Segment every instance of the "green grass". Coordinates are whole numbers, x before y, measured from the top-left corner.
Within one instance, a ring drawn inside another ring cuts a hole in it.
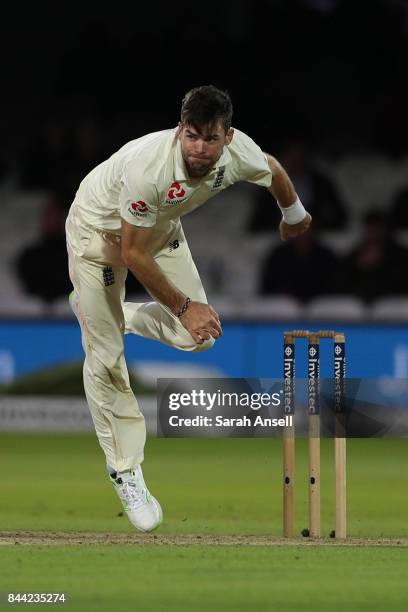
[[[408,593],[407,558],[406,549],[326,547],[230,547],[226,546],[174,547],[161,546],[133,547],[21,547],[0,548],[0,560],[5,561],[0,577],[0,591],[67,592],[69,599],[67,610],[111,612],[126,612],[130,610],[165,612],[250,611],[254,610],[299,611],[307,610],[320,611],[403,611],[407,609]],[[65,607],[45,605],[46,609],[65,609]]]
[[[159,546],[149,545],[7,546],[0,546],[0,591],[66,591],[71,599],[67,609],[89,611],[183,611],[322,610],[376,611],[408,609],[408,548],[389,547],[303,546]],[[160,533],[281,535],[282,509],[282,487],[281,444],[279,440],[248,439],[193,440],[189,439],[148,439],[144,471],[148,485],[161,501],[166,516]],[[0,511],[0,530],[84,531],[133,533],[126,518],[117,516],[121,507],[105,474],[103,455],[94,436],[48,435],[10,435],[0,435],[1,496]],[[408,537],[408,440],[348,440],[348,522],[350,535],[358,537]],[[322,527],[326,535],[334,525],[333,440],[322,440]],[[307,525],[307,440],[300,440],[297,446],[296,503],[296,531]]]
[[[166,519],[160,531],[164,533],[264,534],[280,535],[282,518],[282,490],[281,444],[279,440],[257,439],[221,439],[217,440],[167,439],[151,439],[147,441],[144,468],[145,476],[150,488],[162,503]],[[127,519],[118,517],[121,506],[105,473],[103,456],[94,436],[73,436],[67,435],[35,436],[1,435],[0,440],[1,491],[0,520],[4,529],[132,532]],[[348,440],[348,527],[350,535],[366,537],[408,537],[408,440]],[[322,440],[322,532],[328,535],[334,524],[333,440]],[[299,440],[297,445],[296,502],[296,529],[298,533],[307,523],[307,440]]]
[[[39,369],[20,376],[11,382],[6,384],[0,384],[0,395],[15,395],[22,396],[26,395],[31,396],[39,395],[50,396],[76,396],[83,397],[84,392],[83,381],[83,361],[67,362],[49,367]],[[151,395],[156,393],[156,386],[148,386],[130,373],[130,379],[132,388],[136,394]]]

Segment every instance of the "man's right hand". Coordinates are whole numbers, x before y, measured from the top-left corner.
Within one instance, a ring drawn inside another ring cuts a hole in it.
[[[192,301],[189,305],[185,313],[180,317],[180,321],[191,335],[197,344],[202,344],[212,336],[215,340],[222,335],[222,331],[219,316],[215,310],[210,305]]]
[[[300,222],[296,224],[291,225],[282,220],[279,227],[280,235],[282,242],[292,238],[295,238],[308,230],[312,221],[312,216],[307,212],[305,218]]]

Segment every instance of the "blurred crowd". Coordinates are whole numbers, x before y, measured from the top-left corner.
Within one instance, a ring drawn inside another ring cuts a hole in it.
[[[408,186],[399,190],[388,207],[371,206],[361,216],[359,238],[356,244],[342,252],[330,246],[330,234],[347,236],[352,220],[351,210],[331,177],[312,163],[313,155],[306,150],[304,142],[288,141],[279,158],[291,177],[302,202],[313,217],[312,229],[295,240],[284,243],[276,241],[281,214],[266,188],[257,188],[244,196],[248,201],[249,214],[243,237],[271,236],[271,247],[266,250],[258,271],[257,291],[259,295],[290,295],[305,303],[318,295],[351,294],[369,303],[381,296],[408,294],[408,285],[400,271],[408,265],[408,248],[397,239],[400,230],[408,230]],[[70,284],[66,270],[67,265],[64,226],[66,214],[72,199],[72,184],[78,185],[84,174],[92,168],[97,157],[97,132],[92,125],[85,125],[76,135],[77,155],[69,154],[61,145],[60,135],[55,127],[50,127],[45,141],[34,150],[42,156],[28,156],[21,173],[21,184],[26,189],[46,188],[47,196],[41,220],[42,233],[35,242],[22,247],[14,260],[16,272],[26,292],[36,295],[49,303],[70,292]],[[142,287],[130,274],[127,289],[129,293],[137,293]],[[234,258],[230,248],[234,237],[223,236],[226,258]],[[39,275],[37,270],[47,270],[47,275]],[[326,237],[325,242],[320,240],[321,235]]]
[[[15,62],[23,67],[18,84],[14,72],[5,70],[4,79],[17,94],[7,102],[1,122],[5,132],[0,157],[0,188],[12,177],[15,191],[45,194],[40,233],[36,240],[20,245],[10,263],[25,292],[50,303],[69,292],[70,285],[66,269],[64,221],[76,190],[83,176],[127,141],[151,131],[176,126],[182,94],[194,85],[211,82],[230,91],[235,107],[234,125],[250,134],[264,150],[277,156],[289,173],[304,204],[313,216],[313,230],[293,242],[277,244],[276,236],[281,214],[264,189],[251,192],[250,211],[243,229],[244,237],[274,236],[257,269],[256,291],[260,295],[292,295],[304,303],[320,294],[353,294],[368,303],[383,295],[408,294],[408,287],[401,273],[408,259],[407,247],[398,237],[401,230],[408,230],[408,178],[385,204],[378,200],[361,212],[359,239],[347,249],[331,248],[327,235],[348,236],[356,219],[350,203],[320,159],[332,167],[352,154],[378,153],[392,160],[404,159],[408,132],[406,109],[408,101],[405,77],[408,42],[408,3],[401,0],[374,0],[368,4],[346,0],[269,0],[250,2],[239,0],[233,5],[209,2],[204,12],[184,1],[155,10],[154,5],[137,5],[137,19],[112,20],[111,9],[102,8],[97,18],[85,6],[80,16],[69,10],[61,33],[50,28],[57,16],[51,8],[39,17],[29,7],[22,23],[9,7],[10,25],[2,44],[14,35],[18,23],[22,41],[26,31],[29,41],[16,49]],[[140,291],[137,281],[129,277],[128,292]],[[143,55],[154,44],[157,60]],[[196,60],[198,47],[205,56],[205,66]],[[21,98],[26,87],[31,86],[30,102]],[[183,71],[177,70],[177,61],[183,63]],[[29,46],[38,34],[38,45]],[[32,61],[32,71],[23,68]]]
[[[288,143],[282,154],[281,160],[295,184],[298,194],[313,218],[311,230],[295,240],[273,248],[267,255],[262,267],[259,291],[263,294],[283,294],[292,295],[303,301],[325,294],[351,294],[368,303],[381,296],[407,294],[408,286],[400,272],[408,263],[408,249],[396,241],[397,231],[408,229],[408,187],[398,192],[388,209],[373,207],[363,214],[361,221],[362,228],[359,242],[341,257],[330,247],[319,242],[319,234],[323,231],[339,231],[346,232],[350,224],[350,211],[332,180],[312,164],[302,142]],[[249,228],[251,232],[264,231],[266,225],[271,231],[279,225],[281,213],[277,206],[270,206],[270,195],[263,190],[259,192]]]

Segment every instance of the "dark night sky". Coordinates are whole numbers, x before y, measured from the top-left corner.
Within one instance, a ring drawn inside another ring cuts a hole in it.
[[[177,125],[182,97],[192,87],[210,83],[230,91],[235,109],[233,125],[249,134],[262,148],[279,158],[286,146],[303,140],[308,158],[326,159],[330,167],[356,153],[383,153],[397,161],[405,156],[408,137],[406,70],[407,63],[408,1],[402,0],[250,0],[191,2],[181,0],[176,3],[153,2],[91,3],[14,3],[0,10],[0,39],[2,95],[0,162],[0,180],[12,175],[19,190],[47,192],[48,198],[43,218],[45,235],[52,233],[62,257],[66,257],[63,222],[80,180],[98,163],[127,142],[146,133]],[[54,256],[56,285],[61,276],[59,262]],[[313,209],[315,228],[319,227],[317,212]],[[373,274],[373,286],[378,286],[378,274]],[[270,229],[276,228],[278,221],[271,219]],[[264,212],[259,217],[265,230]],[[263,202],[259,200],[257,210],[262,211]],[[34,266],[35,285],[38,266]],[[404,195],[401,210],[406,210]]]
[[[1,119],[3,156],[15,160],[50,120],[65,121],[69,127],[85,120],[97,121],[104,134],[107,149],[146,132],[171,126],[177,122],[182,95],[192,86],[211,82],[230,91],[235,107],[234,124],[251,134],[262,146],[274,149],[293,134],[303,135],[313,147],[329,155],[343,154],[352,149],[381,149],[396,154],[402,154],[408,134],[405,110],[408,102],[405,81],[407,53],[406,3],[386,0],[369,2],[341,1],[250,1],[190,3],[183,0],[176,3],[132,3],[87,5],[37,3],[30,6],[20,2],[2,9],[0,45],[1,45],[3,94]]]

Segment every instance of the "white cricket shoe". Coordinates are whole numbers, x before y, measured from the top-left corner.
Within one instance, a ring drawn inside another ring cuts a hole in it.
[[[161,524],[163,517],[162,509],[157,499],[150,494],[144,481],[142,470],[140,465],[133,470],[110,475],[112,481],[129,519],[135,528],[143,532],[148,532],[154,530]]]

